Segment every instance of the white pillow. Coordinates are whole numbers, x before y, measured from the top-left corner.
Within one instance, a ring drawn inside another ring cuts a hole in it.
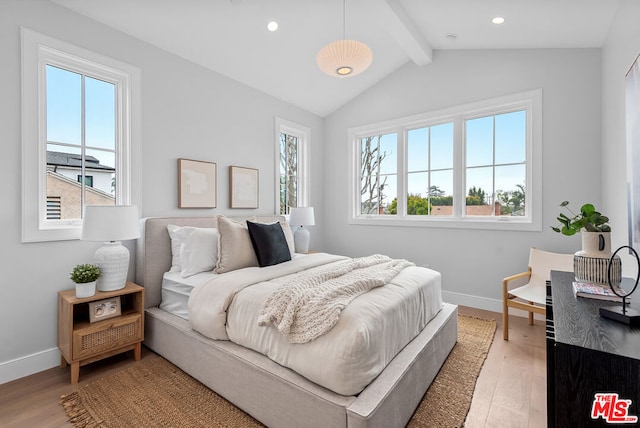
[[[181,276],[185,278],[199,273],[213,270],[216,265],[218,257],[218,242],[220,236],[216,228],[196,228],[182,245],[180,258],[181,272]]]
[[[183,245],[194,231],[201,228],[186,226],[180,226],[169,224],[167,228],[171,241],[172,260],[170,272],[181,272],[181,253]]]

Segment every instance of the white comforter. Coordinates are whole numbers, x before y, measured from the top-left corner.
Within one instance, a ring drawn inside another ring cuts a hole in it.
[[[376,288],[356,298],[343,310],[335,327],[315,340],[304,344],[291,344],[274,326],[258,326],[258,317],[265,300],[288,280],[287,276],[309,269],[322,269],[326,264],[344,260],[344,257],[320,253],[265,268],[247,268],[221,275],[193,289],[189,301],[189,318],[192,328],[213,339],[229,340],[263,354],[282,365],[288,367],[314,382],[343,395],[355,395],[371,382],[404,346],[415,337],[442,307],[440,273],[421,267],[407,267],[385,286]]]

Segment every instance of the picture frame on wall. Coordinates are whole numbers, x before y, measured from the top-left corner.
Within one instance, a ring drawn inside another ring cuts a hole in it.
[[[121,315],[121,307],[120,296],[116,296],[114,297],[92,302],[89,302],[89,319],[90,323],[114,317]]]
[[[178,160],[178,208],[216,208],[217,204],[217,164],[212,162],[180,158]]]
[[[237,208],[254,209],[258,208],[259,202],[259,173],[258,169],[235,166],[229,166],[230,200],[230,208]]]

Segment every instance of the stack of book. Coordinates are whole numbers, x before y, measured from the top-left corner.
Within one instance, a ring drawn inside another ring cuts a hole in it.
[[[622,298],[614,293],[609,285],[578,282],[573,282],[573,291],[575,296],[596,299],[612,301],[618,302],[622,302]],[[623,295],[627,292],[615,284],[616,292]],[[629,301],[629,297],[625,300]]]

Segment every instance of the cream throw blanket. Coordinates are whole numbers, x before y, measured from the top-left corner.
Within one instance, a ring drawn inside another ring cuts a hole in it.
[[[404,260],[394,260],[382,255],[375,255],[366,257],[347,260],[333,264],[331,268],[302,274],[279,287],[265,302],[258,319],[258,325],[273,324],[290,343],[306,343],[326,333],[338,322],[341,311],[356,297],[372,289],[386,284],[405,268],[414,264]]]

